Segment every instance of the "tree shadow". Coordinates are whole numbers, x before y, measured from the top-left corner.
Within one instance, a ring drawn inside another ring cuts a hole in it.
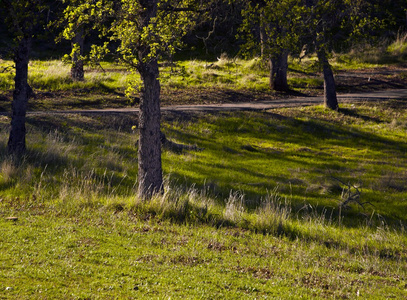
[[[391,80],[385,80],[373,78],[357,76],[345,75],[336,75],[337,89],[338,91],[349,92],[355,92],[362,91],[360,92],[373,91],[380,91],[388,89],[401,89],[406,88],[406,84],[401,80],[397,81]]]
[[[264,128],[258,128],[259,132],[249,130],[240,132],[236,130],[240,125],[241,119],[235,118],[222,128],[222,121],[217,129],[225,135],[244,135],[256,139],[266,138],[267,143],[284,143],[296,146],[290,151],[281,150],[242,143],[230,145],[217,144],[216,140],[211,140],[211,136],[216,136],[216,132],[209,136],[202,136],[186,132],[182,130],[168,129],[169,137],[175,136],[182,141],[191,142],[211,153],[215,157],[226,157],[226,162],[202,162],[198,165],[191,163],[187,173],[176,170],[171,173],[178,181],[201,188],[209,187],[224,205],[231,190],[237,190],[246,195],[251,207],[255,208],[261,198],[266,195],[254,192],[250,182],[237,182],[230,184],[231,180],[220,176],[224,169],[228,169],[235,178],[253,178],[253,184],[260,185],[265,189],[272,190],[280,183],[284,186],[290,185],[292,190],[304,192],[311,179],[298,178],[295,174],[290,177],[283,175],[271,175],[264,173],[255,166],[238,165],[241,160],[253,160],[261,156],[267,160],[281,162],[280,165],[296,165],[313,174],[321,174],[321,180],[329,180],[332,172],[350,180],[352,176],[346,166],[348,164],[357,165],[362,162],[360,157],[356,156],[348,157],[338,157],[335,161],[335,154],[319,148],[325,144],[333,149],[339,147],[354,148],[356,152],[362,149],[367,149],[372,153],[382,153],[384,148],[388,153],[407,153],[407,143],[391,139],[353,127],[342,126],[340,122],[330,122],[319,119],[300,119],[284,116],[280,114],[268,111],[255,113],[264,117]],[[344,222],[343,226],[361,226],[360,219],[365,213],[358,206],[349,211],[341,212],[350,220]],[[325,196],[336,200],[337,202],[325,218],[332,217],[338,219],[338,207],[342,189],[337,185],[335,190]],[[367,121],[382,122],[379,118],[363,115],[348,109],[343,109],[340,113]],[[325,205],[314,207],[317,214],[327,214]],[[386,220],[390,223],[395,223],[400,220],[389,214],[385,214]],[[210,114],[220,118],[227,117],[228,113],[214,112]],[[389,167],[394,163],[381,161],[379,157],[374,157],[377,161]],[[198,178],[207,177],[206,183],[196,184]],[[324,197],[319,194],[315,199],[315,203]],[[307,197],[311,198],[315,195],[308,192]],[[262,131],[268,131],[263,135],[258,134]],[[297,206],[300,202],[296,202],[292,206]],[[233,121],[237,124],[228,124]],[[319,179],[314,183],[319,184]],[[358,223],[353,221],[359,219]]]
[[[380,118],[363,115],[351,109],[343,108],[339,108],[339,112],[347,116],[358,118],[364,120],[362,121],[367,121],[379,123],[383,123],[384,122],[380,120]]]
[[[71,168],[76,168],[81,169],[83,165],[96,164],[98,169],[104,169],[113,172],[123,172],[123,167],[122,162],[116,159],[117,155],[127,161],[133,161],[137,159],[137,152],[133,142],[129,141],[129,144],[106,144],[106,139],[115,139],[117,135],[121,132],[126,135],[132,132],[131,128],[136,121],[137,117],[133,115],[105,115],[89,116],[85,115],[46,115],[39,117],[31,117],[27,118],[27,124],[42,134],[44,139],[48,139],[49,148],[45,149],[46,153],[33,149],[29,148],[27,152],[27,157],[34,160],[33,163],[39,164],[43,167],[54,168],[59,171]],[[69,152],[71,148],[83,149],[85,155],[72,156]],[[107,159],[101,159],[94,155],[99,152],[106,155]],[[126,180],[134,181],[137,179],[130,176],[125,176]],[[103,133],[110,134],[111,132],[111,137],[104,136]],[[61,149],[57,148],[59,144],[63,145]],[[62,153],[66,147],[68,153]]]
[[[335,154],[320,148],[324,143],[333,148],[343,146],[356,149],[366,148],[373,152],[382,152],[384,148],[393,153],[407,153],[407,143],[396,141],[357,128],[342,126],[339,121],[335,123],[313,118],[302,119],[286,116],[273,112],[262,112],[250,113],[257,121],[242,127],[249,120],[246,112],[228,119],[232,113],[219,112],[210,114],[177,112],[165,113],[162,118],[169,123],[190,123],[208,116],[207,122],[211,122],[211,114],[218,119],[212,124],[214,133],[206,135],[182,129],[184,124],[174,127],[170,125],[164,130],[169,138],[175,138],[183,143],[195,144],[204,149],[204,154],[210,153],[214,159],[205,161],[189,162],[188,156],[194,156],[194,150],[172,155],[186,156],[184,167],[189,172],[183,172],[179,163],[170,174],[178,188],[183,188],[186,192],[193,186],[201,190],[207,189],[223,206],[232,189],[246,195],[247,205],[252,210],[256,209],[268,191],[273,191],[280,183],[283,189],[282,194],[289,197],[293,191],[299,195],[292,205],[295,210],[301,210],[299,197],[310,198],[314,197],[316,204],[323,196],[305,192],[310,180],[292,171],[290,175],[268,172],[264,166],[257,166],[255,162],[260,156],[261,161],[273,161],[282,166],[298,166],[312,174],[320,173],[324,176],[329,176],[328,170],[339,173],[345,170],[343,165],[347,163],[356,163],[360,158],[356,156],[334,160]],[[102,134],[108,128],[113,134],[121,132],[131,133],[131,126],[138,121],[136,115],[102,115],[97,116],[77,115],[53,115],[33,116],[27,117],[27,124],[45,135],[57,131],[65,142],[75,141],[81,145],[88,147],[88,151],[99,150],[106,146],[108,151],[120,153],[124,160],[136,162],[137,153],[131,140],[122,145],[105,145],[106,136]],[[68,156],[59,152],[57,148],[46,157],[40,149],[28,149],[28,161],[58,174],[64,169],[83,164],[85,158]],[[240,137],[247,137],[247,140],[265,140],[268,144],[287,145],[294,145],[291,150],[279,149],[239,140]],[[343,226],[359,226],[352,222],[361,212],[356,209],[344,213],[350,219]],[[374,117],[364,116],[346,109],[343,113],[369,121],[381,121]],[[107,170],[120,171],[119,163],[115,161],[102,163]],[[213,138],[219,133],[231,137],[231,143],[222,143]],[[316,205],[315,210],[319,215],[323,213],[329,218],[325,205]],[[125,184],[131,185],[136,179],[137,174],[130,174]],[[391,223],[394,219],[392,215],[388,214],[383,216]],[[6,153],[6,145],[0,145],[0,153]],[[339,199],[341,190],[336,190],[333,196]],[[119,184],[120,178],[115,176],[113,184]],[[240,164],[244,160],[255,163]],[[224,174],[225,169],[233,175]],[[337,209],[332,216],[337,218]],[[382,162],[390,165],[393,162]],[[346,174],[347,179],[352,175]]]

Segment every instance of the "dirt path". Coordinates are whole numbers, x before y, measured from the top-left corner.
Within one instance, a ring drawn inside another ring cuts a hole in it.
[[[162,106],[162,112],[205,112],[224,111],[263,110],[276,108],[293,107],[316,105],[323,104],[323,96],[317,96],[315,97],[296,97],[283,99],[267,100],[261,100],[254,102],[225,103],[219,104],[184,105],[178,105]],[[390,90],[362,93],[358,93],[338,94],[338,99],[339,103],[377,101],[394,99],[407,101],[407,89],[395,89]],[[136,113],[140,110],[137,108],[107,108],[105,109],[68,110],[38,111],[27,112],[28,115],[49,114],[95,114],[128,113]],[[0,113],[2,115],[6,115],[10,113]]]

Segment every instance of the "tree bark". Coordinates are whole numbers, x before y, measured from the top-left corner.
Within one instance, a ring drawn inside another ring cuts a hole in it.
[[[151,198],[155,194],[163,192],[162,166],[161,159],[161,140],[160,121],[161,117],[160,106],[160,91],[159,72],[157,59],[148,57],[151,49],[149,45],[144,44],[138,46],[138,63],[137,68],[142,80],[144,86],[140,96],[139,132],[138,163],[139,191],[140,196],[145,199]],[[148,26],[152,18],[156,16],[157,12],[157,0],[144,0],[140,2],[143,9],[140,20],[140,24],[144,27]]]
[[[79,46],[79,52],[77,51],[74,52],[72,58],[72,63],[70,75],[72,80],[77,81],[83,81],[84,79],[84,64],[82,59],[79,57],[83,55],[84,39],[84,37],[83,28],[79,28],[75,35],[75,36],[72,40],[72,46],[73,48],[75,44]]]
[[[266,49],[267,35],[265,26],[264,21],[264,13],[262,12],[260,16],[259,36],[260,38],[260,51],[261,57],[264,58],[266,53]]]
[[[332,69],[326,56],[325,50],[321,50],[317,53],[319,61],[322,67],[324,79],[324,103],[325,107],[334,110],[338,110],[339,108],[337,98],[335,80],[333,74]]]
[[[31,90],[28,85],[28,67],[31,44],[31,36],[23,36],[18,45],[15,54],[14,60],[16,69],[15,82],[15,88],[13,93],[12,112],[11,129],[8,142],[8,154],[15,156],[21,156],[26,150],[26,143],[25,139],[26,133],[26,129],[25,125],[27,105],[29,96]]]
[[[269,85],[272,90],[281,91],[288,91],[289,89],[287,80],[288,62],[288,51],[283,49],[280,54],[270,59],[270,70]]]
[[[153,60],[143,64],[139,67],[141,78],[144,84],[143,90],[141,93],[140,102],[139,131],[140,135],[139,139],[138,156],[139,163],[138,167],[139,185],[139,193],[144,198],[149,198],[154,194],[163,191],[162,180],[161,147],[160,124],[161,113],[160,112],[160,84],[158,79],[159,73],[157,60]]]

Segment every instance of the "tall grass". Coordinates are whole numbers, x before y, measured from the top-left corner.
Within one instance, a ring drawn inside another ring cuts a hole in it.
[[[404,63],[407,56],[407,33],[399,32],[395,40],[383,39],[373,47],[370,45],[357,45],[348,53],[336,54],[334,61],[334,66],[341,69],[351,68],[354,69],[361,69],[372,68],[390,64]]]
[[[407,58],[407,32],[403,33],[398,32],[397,39],[387,47],[387,52],[395,62],[404,62]]]
[[[112,70],[109,72],[105,72],[102,70],[89,68],[85,70],[85,81],[73,81],[70,77],[70,67],[62,62],[60,61],[31,61],[29,67],[29,82],[32,87],[38,90],[45,91],[63,91],[81,89],[92,89],[96,91],[106,92],[110,92],[118,90],[124,90],[126,81],[128,80],[127,73],[120,69],[116,69],[108,63],[107,66]]]
[[[186,88],[191,86],[202,87],[209,87],[216,86],[220,88],[230,88],[262,90],[267,89],[268,85],[267,81],[268,79],[267,68],[262,61],[257,58],[250,60],[245,60],[237,58],[230,58],[224,54],[215,61],[211,62],[195,60],[190,61],[178,62],[174,66],[163,68],[161,74],[161,78],[164,86],[171,88]]]
[[[211,62],[195,60],[180,62],[173,64],[162,63],[160,68],[161,74],[161,80],[164,87],[173,88],[203,87],[232,88],[262,90],[266,90],[268,86],[268,74],[267,67],[259,59],[245,60],[234,58],[229,58],[223,54],[216,62]],[[87,68],[85,71],[85,80],[78,82],[71,79],[69,75],[69,66],[60,61],[51,60],[53,61],[31,61],[29,65],[29,83],[35,90],[40,91],[54,92],[59,91],[72,91],[91,90],[95,92],[107,93],[118,92],[123,93],[129,85],[135,82],[140,82],[139,76],[126,71],[124,67],[116,64],[108,63],[103,63],[103,69],[95,69]],[[13,81],[12,68],[10,71],[1,75],[0,80],[0,89],[4,91],[11,90],[13,86]],[[4,61],[0,63],[0,67],[12,66],[11,62]]]

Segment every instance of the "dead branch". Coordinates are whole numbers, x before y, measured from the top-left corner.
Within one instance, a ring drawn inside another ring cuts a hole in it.
[[[9,72],[9,70],[16,68],[13,66],[8,66],[6,67],[2,67],[0,73],[4,73]]]
[[[365,204],[369,204],[373,206],[375,206],[373,204],[367,201],[363,202],[361,200],[361,192],[360,188],[350,183],[346,183],[339,179],[333,176],[331,176],[332,178],[342,184],[341,202],[339,203],[340,208],[344,209],[348,208],[350,204],[355,203],[364,209],[365,209]]]

